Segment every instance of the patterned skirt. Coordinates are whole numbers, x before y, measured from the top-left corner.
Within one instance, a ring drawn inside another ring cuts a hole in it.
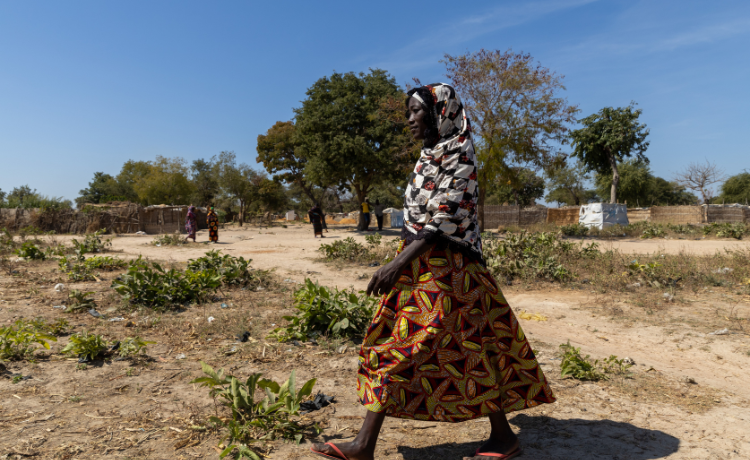
[[[477,418],[503,410],[507,413],[556,401],[552,391],[518,322],[493,278],[486,268],[459,253],[434,249],[425,253],[404,270],[396,287],[381,299],[378,311],[368,330],[360,352],[357,389],[360,402],[370,411],[401,418],[433,421],[458,422]]]

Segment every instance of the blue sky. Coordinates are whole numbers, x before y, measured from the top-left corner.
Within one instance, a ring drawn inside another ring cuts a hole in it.
[[[74,199],[98,170],[115,175],[126,160],[153,160],[157,155],[207,159],[223,150],[234,150],[242,161],[255,165],[255,139],[278,120],[289,120],[313,81],[332,72],[363,71],[375,66],[387,70],[403,85],[416,76],[423,82],[444,81],[444,66],[438,62],[444,53],[457,54],[482,48],[529,52],[545,66],[565,76],[566,96],[586,116],[605,106],[624,106],[634,99],[644,111],[642,119],[651,129],[649,156],[655,173],[668,179],[686,163],[710,158],[731,174],[750,167],[750,154],[742,134],[750,122],[747,104],[750,94],[750,1],[717,1],[598,0],[367,2],[139,1],[117,2],[87,1],[0,1],[0,188],[5,191],[26,183],[44,194]]]

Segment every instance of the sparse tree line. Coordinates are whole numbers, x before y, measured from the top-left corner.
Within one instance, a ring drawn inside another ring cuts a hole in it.
[[[712,162],[691,164],[674,173],[672,181],[653,175],[647,155],[649,129],[639,120],[643,112],[632,103],[626,107],[606,107],[588,117],[577,119],[580,110],[563,96],[563,77],[536,63],[529,54],[483,50],[457,56],[445,55],[446,74],[461,97],[472,123],[480,170],[480,204],[507,204],[530,205],[543,198],[560,205],[578,205],[596,201],[625,202],[630,206],[675,205],[707,203],[747,203],[750,199],[750,173],[744,172],[728,177]],[[255,170],[229,152],[189,163],[181,158],[158,157],[152,161],[127,161],[117,176],[98,172],[76,200],[77,205],[129,200],[143,205],[166,204],[213,205],[244,220],[249,213],[307,208],[318,202],[328,211],[354,211],[366,197],[399,207],[405,180],[421,148],[412,140],[404,113],[405,90],[384,70],[372,69],[366,73],[336,73],[319,79],[308,89],[292,120],[278,121],[257,139],[257,161],[266,171]],[[71,203],[63,199],[42,196],[24,185],[6,193],[0,190],[0,207],[71,207]],[[720,183],[721,194],[713,196],[712,187]]]

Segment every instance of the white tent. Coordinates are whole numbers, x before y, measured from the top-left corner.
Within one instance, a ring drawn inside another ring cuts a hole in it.
[[[600,229],[616,225],[628,225],[627,210],[626,205],[622,204],[597,203],[580,206],[579,223],[585,225],[590,228],[593,227]]]

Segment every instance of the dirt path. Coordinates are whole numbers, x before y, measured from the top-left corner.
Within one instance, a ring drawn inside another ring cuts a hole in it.
[[[546,316],[546,321],[520,319],[558,398],[558,402],[511,415],[510,420],[526,450],[521,459],[750,459],[750,335],[743,334],[711,335],[725,326],[737,331],[733,318],[750,318],[750,300],[728,293],[679,293],[673,304],[652,311],[635,304],[638,296],[599,295],[593,292],[555,288],[527,291],[514,287],[506,290],[507,299],[518,315],[523,311]],[[166,315],[162,322],[178,324],[175,344],[158,343],[151,353],[159,359],[139,375],[122,379],[127,366],[120,363],[70,374],[71,364],[62,359],[13,367],[14,372],[35,374],[33,380],[15,385],[6,380],[0,381],[3,409],[17,415],[0,419],[0,423],[19,420],[0,436],[2,444],[36,446],[56,436],[74,436],[65,444],[69,450],[88,429],[93,443],[102,447],[96,454],[84,449],[64,458],[98,458],[117,441],[126,447],[131,440],[139,448],[121,448],[116,458],[154,458],[216,458],[208,442],[170,454],[160,439],[175,436],[180,440],[184,432],[171,431],[187,411],[194,414],[211,405],[203,390],[186,383],[201,374],[197,360],[210,359],[243,375],[257,371],[278,379],[296,367],[300,379],[318,377],[317,390],[336,395],[338,403],[313,414],[324,425],[323,440],[351,440],[362,421],[364,409],[358,404],[353,383],[358,362],[354,347],[341,353],[262,344],[268,329],[261,330],[256,351],[230,356],[208,351],[214,345],[201,333],[201,341],[187,348],[187,334],[210,314],[225,322],[233,312],[252,315],[253,324],[276,322],[288,304],[287,296],[272,301],[255,292],[251,297],[234,297],[228,310],[223,310],[219,301],[197,311]],[[291,225],[287,228],[230,230],[221,232],[219,245],[190,244],[183,247],[156,247],[150,244],[154,236],[126,236],[113,238],[113,249],[126,258],[142,255],[156,260],[182,262],[213,249],[252,259],[255,268],[273,269],[288,285],[308,277],[328,286],[364,288],[375,267],[320,263],[317,250],[322,241],[313,237],[310,227]],[[458,459],[475,449],[489,433],[485,420],[453,425],[387,419],[375,458],[399,460]],[[612,355],[633,358],[632,379],[615,378],[610,381],[593,383],[560,378],[559,345],[568,342],[599,360]],[[731,247],[747,247],[748,243],[732,241],[630,240],[599,243],[603,251],[611,247],[633,253],[689,251],[704,254]],[[0,312],[0,322],[7,323],[41,308],[49,314],[49,299],[36,306],[26,286],[12,300],[6,296]],[[42,421],[51,412],[61,419],[77,412],[50,405],[56,394],[74,394],[101,391],[77,403],[84,428],[76,428],[75,420]],[[306,445],[278,444],[270,459],[314,459]],[[351,237],[363,243],[365,236],[351,228],[332,228],[325,242]],[[150,441],[141,427],[163,420],[162,438]],[[152,422],[114,422],[127,414],[152,413]],[[96,400],[107,401],[109,412],[99,411]],[[3,280],[6,292],[10,292],[14,280]],[[184,350],[188,359],[178,361],[173,357]],[[123,328],[122,323],[111,323],[110,329]],[[384,236],[394,238],[398,233],[388,230]],[[223,338],[222,346],[233,346]]]

